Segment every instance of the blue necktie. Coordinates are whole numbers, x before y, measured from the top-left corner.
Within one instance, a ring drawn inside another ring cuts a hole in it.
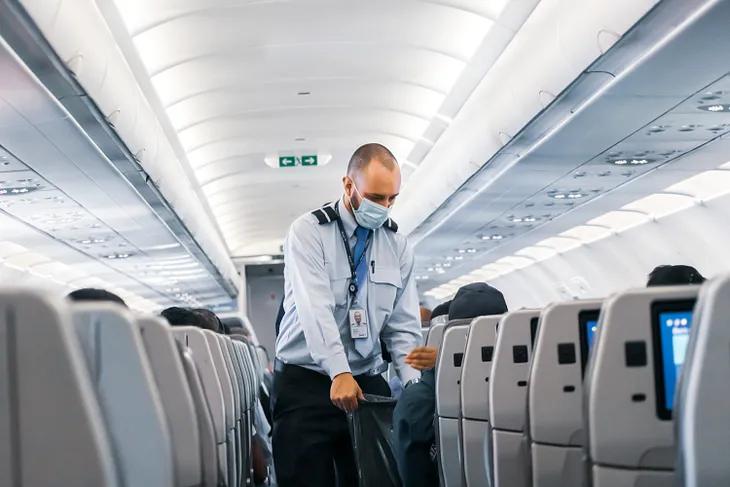
[[[354,259],[356,266],[356,281],[358,288],[358,296],[366,284],[367,270],[367,258],[363,254],[366,250],[366,246],[369,234],[369,230],[359,226],[355,229],[356,241],[354,252]],[[370,323],[368,317],[368,339],[355,339],[355,347],[358,353],[364,358],[369,356],[373,349]],[[367,317],[367,303],[358,303],[363,309]]]
[[[358,293],[363,288],[367,275],[367,257],[362,255],[366,248],[367,241],[369,233],[369,230],[359,226],[355,229],[356,243],[354,249],[354,261],[356,266],[356,282],[358,289]]]

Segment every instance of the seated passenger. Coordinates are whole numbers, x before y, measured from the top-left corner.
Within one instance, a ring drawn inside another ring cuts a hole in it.
[[[423,365],[431,365],[430,369],[424,370],[421,381],[405,389],[393,413],[394,452],[402,482],[404,487],[439,487],[439,479],[436,455],[434,420],[436,406],[435,387],[435,371],[436,353],[425,352],[430,347],[422,347],[419,355],[409,355],[411,361]],[[503,314],[508,310],[502,293],[485,283],[472,283],[459,289],[448,307],[449,321],[459,319],[468,319],[480,316]],[[436,307],[433,313],[432,319],[438,317],[442,310]]]
[[[192,310],[192,312],[199,316],[206,324],[206,329],[213,331],[217,333],[222,333],[224,330],[223,324],[216,314],[209,310],[200,308]]]
[[[681,285],[701,284],[707,280],[693,267],[684,265],[662,265],[657,267],[649,274],[647,287]]]
[[[422,327],[429,327],[430,323],[430,321],[432,318],[432,311],[426,307],[422,306],[420,308],[420,315]]]
[[[85,288],[72,291],[66,298],[74,302],[112,302],[120,304],[123,306],[128,307],[127,306],[123,299],[115,294],[102,289]]]
[[[191,326],[203,329],[210,329],[210,327],[201,316],[188,309],[177,307],[171,307],[161,311],[161,316],[166,319],[171,326]]]

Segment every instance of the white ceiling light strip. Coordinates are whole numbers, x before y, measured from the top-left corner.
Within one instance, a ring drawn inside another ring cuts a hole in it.
[[[0,242],[0,265],[8,268],[27,273],[39,278],[52,282],[62,288],[78,289],[86,287],[90,287],[109,290],[120,296],[128,305],[131,309],[141,312],[156,312],[160,307],[156,303],[120,288],[114,288],[102,280],[88,275],[65,264],[54,261],[44,255],[30,250],[12,242]]]
[[[487,282],[540,262],[560,253],[565,253],[610,236],[690,208],[696,205],[730,193],[730,162],[715,170],[705,171],[667,188],[662,192],[650,195],[628,204],[616,211],[609,212],[585,224],[580,225],[528,247],[521,249],[511,256],[505,257],[426,292],[425,294],[439,300],[451,298],[461,286],[480,280]]]

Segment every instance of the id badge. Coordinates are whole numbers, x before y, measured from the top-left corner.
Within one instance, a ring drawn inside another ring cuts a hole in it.
[[[368,338],[369,334],[369,329],[367,321],[367,315],[366,311],[358,307],[353,307],[349,312],[349,319],[352,339],[361,339]]]

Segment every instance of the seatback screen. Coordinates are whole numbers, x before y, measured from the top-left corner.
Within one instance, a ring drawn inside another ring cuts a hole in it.
[[[531,319],[530,325],[531,337],[531,343],[534,350],[534,348],[535,342],[537,334],[538,329],[539,317],[536,317]]]
[[[589,351],[591,347],[593,342],[594,335],[597,329],[598,322],[596,321],[587,321],[585,326],[586,328],[587,339],[588,345]]]
[[[657,412],[660,419],[671,419],[676,387],[687,351],[692,323],[694,301],[684,301],[679,303],[658,303],[654,305],[653,316],[653,326],[655,362],[655,376],[657,384]]]
[[[584,310],[579,313],[578,317],[578,321],[582,366],[584,371],[590,352],[598,326],[599,310]]]

